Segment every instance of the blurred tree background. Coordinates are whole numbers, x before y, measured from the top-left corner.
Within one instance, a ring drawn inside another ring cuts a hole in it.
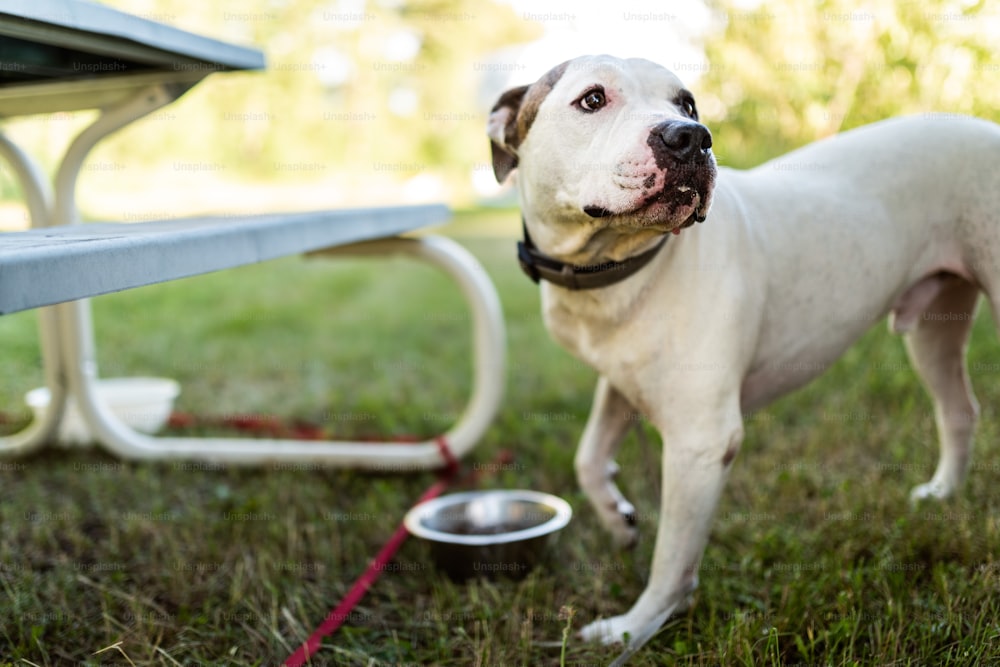
[[[357,202],[378,203],[424,199],[469,201],[471,172],[489,168],[484,133],[487,113],[475,96],[486,56],[500,48],[540,37],[540,27],[519,17],[509,5],[471,0],[221,0],[108,0],[103,3],[132,14],[226,41],[254,46],[266,52],[266,72],[214,74],[176,102],[136,122],[99,144],[81,177],[80,200],[85,214],[135,221],[208,209],[239,211],[268,206],[296,207],[295,198],[310,197],[301,207]],[[6,121],[13,137],[43,157],[44,166],[53,171],[64,146],[96,114],[85,112]],[[8,170],[0,165],[0,197],[17,200],[20,193]],[[237,185],[267,183],[271,200],[256,190]]]
[[[484,0],[106,0],[106,5],[209,36],[263,48],[268,58],[267,72],[214,75],[176,103],[120,132],[100,146],[82,180],[81,202],[91,213],[122,218],[145,202],[151,217],[203,210],[270,206],[263,192],[282,193],[305,206],[440,198],[461,205],[476,200],[471,175],[489,171],[484,129],[488,102],[482,98],[482,82],[505,64],[517,68],[509,50],[497,60],[496,51],[544,37],[546,26],[509,3]],[[846,0],[773,0],[708,0],[714,19],[703,37],[704,62],[671,63],[670,43],[665,43],[663,61],[695,89],[704,121],[712,127],[721,164],[746,167],[833,132],[902,113],[941,111],[974,114],[994,119],[1000,100],[997,16],[984,0],[871,1],[862,8]],[[90,116],[77,114],[9,122],[53,163],[61,147]],[[10,200],[17,194],[6,170],[0,170],[1,193]],[[169,192],[161,205],[139,194],[151,188]],[[608,23],[607,31],[628,31],[633,22]],[[588,3],[566,4],[575,12],[588,13]],[[601,51],[601,35],[593,35],[591,51]]]
[[[739,0],[720,0],[710,3],[719,17],[725,19],[723,29],[706,39],[706,64],[699,84],[699,103],[715,135],[721,163],[739,167],[752,166],[801,145],[836,132],[897,115],[930,112],[973,114],[995,121],[1000,120],[1000,61],[997,49],[1000,42],[1000,15],[983,0],[968,2],[955,0],[877,1],[858,4],[849,0],[822,0],[806,3],[795,0],[775,0],[750,8]]]
[[[171,23],[215,37],[257,46],[268,55],[268,71],[263,75],[215,76],[199,97],[203,117],[216,120],[182,139],[194,145],[209,141],[218,151],[215,158],[257,178],[295,179],[314,167],[343,165],[375,171],[395,171],[411,176],[426,169],[444,170],[451,175],[472,168],[479,152],[468,149],[481,141],[486,116],[476,106],[477,64],[494,49],[538,36],[538,29],[517,18],[509,6],[471,0],[422,0],[414,3],[391,0],[298,0],[259,2],[202,2],[198,0],[110,0],[108,4],[149,18],[174,17]],[[241,151],[236,161],[232,150]]]

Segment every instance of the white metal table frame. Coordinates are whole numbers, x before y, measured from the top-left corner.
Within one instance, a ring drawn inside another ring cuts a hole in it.
[[[253,465],[275,462],[311,463],[392,471],[401,471],[440,467],[447,463],[440,448],[442,438],[453,456],[460,459],[480,440],[498,411],[505,381],[505,330],[499,298],[491,281],[475,258],[457,243],[443,237],[428,236],[417,238],[392,237],[326,249],[322,255],[381,255],[402,253],[438,266],[457,283],[472,312],[474,378],[471,397],[456,423],[443,435],[416,443],[189,437],[154,437],[137,432],[119,420],[97,395],[99,377],[89,299],[81,299],[39,309],[39,326],[44,378],[52,396],[44,418],[35,421],[19,433],[0,438],[0,456],[22,455],[54,440],[70,395],[74,398],[88,427],[101,445],[123,459],[177,459]],[[64,154],[51,186],[36,161],[0,131],[0,154],[10,163],[22,187],[33,228],[80,224],[75,195],[78,176],[88,154],[103,138],[176,99],[209,72],[203,71],[179,85],[176,80],[163,83],[148,81],[150,74],[139,78],[143,85],[119,101],[103,109],[98,118],[74,139]],[[70,0],[35,0],[35,5],[76,5]]]

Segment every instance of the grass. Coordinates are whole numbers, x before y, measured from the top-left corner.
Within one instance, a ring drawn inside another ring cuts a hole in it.
[[[976,323],[970,357],[983,413],[973,471],[961,495],[947,502],[908,507],[908,490],[929,478],[938,454],[929,403],[908,365],[900,342],[877,326],[819,381],[748,419],[748,435],[721,503],[693,610],[671,620],[630,665],[988,665],[1000,657],[1000,522],[997,340],[987,312]],[[177,463],[123,463],[93,449],[51,450],[0,466],[0,665],[275,665],[308,635],[367,565],[433,474],[383,475],[305,467],[223,468]],[[94,299],[102,375],[164,375],[183,382],[179,410],[205,416],[253,413],[315,423],[342,436],[430,435],[444,429],[463,405],[470,374],[469,324],[458,290],[428,267],[406,262],[289,259]],[[603,665],[617,655],[616,650],[563,640],[563,630],[627,610],[643,588],[652,551],[658,490],[658,438],[631,436],[621,452],[622,486],[638,507],[643,537],[634,551],[617,552],[597,524],[574,480],[571,458],[589,408],[594,375],[548,340],[539,319],[537,289],[517,271],[510,237],[464,236],[482,229],[517,230],[512,211],[463,214],[449,229],[480,259],[499,288],[508,325],[510,364],[503,412],[465,466],[483,469],[505,448],[514,462],[481,478],[480,486],[537,488],[565,496],[577,511],[547,566],[518,581],[453,583],[429,566],[426,547],[411,539],[338,633],[325,642],[320,665]],[[28,418],[20,396],[41,381],[33,314],[0,317],[0,400],[11,431]]]

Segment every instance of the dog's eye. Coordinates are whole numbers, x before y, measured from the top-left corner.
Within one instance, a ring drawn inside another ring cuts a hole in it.
[[[678,99],[676,102],[682,112],[685,115],[694,120],[699,119],[693,98],[685,96]]]
[[[606,98],[603,89],[599,88],[595,88],[587,91],[578,101],[577,104],[583,111],[590,112],[596,111],[606,105]]]

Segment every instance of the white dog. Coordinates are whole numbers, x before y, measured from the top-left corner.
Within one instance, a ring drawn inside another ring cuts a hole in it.
[[[614,452],[640,411],[659,431],[663,439],[662,494],[650,583],[628,613],[589,624],[581,636],[613,643],[628,635],[630,651],[642,645],[672,613],[682,610],[694,588],[715,507],[743,437],[742,415],[809,381],[830,365],[874,322],[889,313],[891,330],[905,334],[906,350],[933,399],[942,452],[934,478],[913,490],[913,499],[948,496],[961,484],[967,470],[978,407],[969,384],[964,353],[980,290],[1000,315],[1000,126],[971,118],[931,115],[886,121],[821,141],[749,171],[716,169],[710,132],[699,123],[694,99],[675,75],[650,61],[582,57],[556,67],[532,85],[507,91],[492,110],[488,126],[496,176],[501,182],[515,169],[527,236],[519,254],[526,272],[541,283],[543,316],[552,337],[600,373],[595,399],[575,460],[578,480],[602,522],[622,544],[635,541],[634,509],[614,485]]]

